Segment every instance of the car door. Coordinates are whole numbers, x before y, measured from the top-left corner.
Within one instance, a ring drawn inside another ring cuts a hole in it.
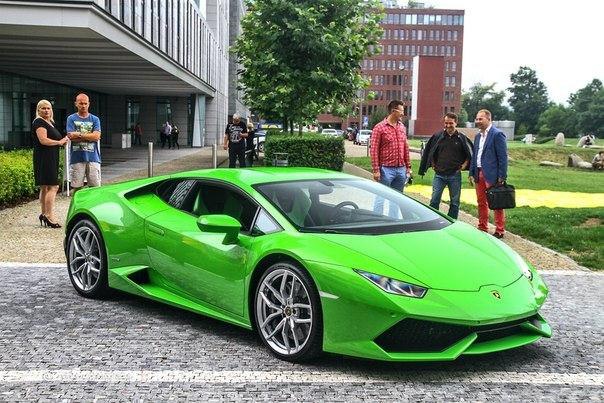
[[[244,307],[244,281],[247,271],[246,267],[254,240],[250,233],[250,228],[258,206],[241,192],[224,184],[196,180],[192,183],[183,181],[180,190],[176,188],[175,192],[187,193],[181,197],[181,203],[171,204],[175,207],[148,217],[145,231],[150,258],[154,269],[163,276],[168,283],[179,291],[204,302],[238,315],[243,315]],[[235,244],[223,244],[224,234],[202,232],[197,225],[198,216],[208,214],[225,214],[230,215],[242,222],[242,229]]]

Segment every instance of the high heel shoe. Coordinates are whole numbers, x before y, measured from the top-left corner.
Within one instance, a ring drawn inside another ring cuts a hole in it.
[[[45,223],[48,227],[55,228],[61,228],[61,225],[58,223],[53,222],[46,216],[42,216]]]
[[[46,226],[46,223],[44,219],[44,215],[42,214],[40,214],[38,218],[40,222],[40,226],[43,227],[41,226]]]

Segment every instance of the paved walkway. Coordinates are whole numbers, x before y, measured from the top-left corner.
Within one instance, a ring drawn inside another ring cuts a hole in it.
[[[40,227],[37,217],[39,213],[39,201],[33,201],[16,207],[0,211],[0,262],[13,262],[34,263],[38,262],[57,263],[65,263],[65,258],[62,248],[64,233],[63,229],[53,229]],[[114,149],[102,149],[103,164],[102,169],[103,180],[105,184],[146,177],[147,173],[147,146],[140,146],[133,149],[118,150]],[[154,149],[154,174],[158,175],[194,169],[212,168],[212,147],[200,148],[181,148],[180,150]],[[568,257],[508,232],[503,240],[539,269],[585,269]],[[55,211],[61,222],[64,222],[71,198],[61,195],[57,197]],[[350,156],[366,156],[366,147],[354,145],[346,141],[346,153]],[[345,164],[345,172],[371,179],[370,173],[353,165]],[[219,147],[217,151],[217,161],[219,166],[227,160],[227,153]],[[473,225],[477,223],[474,217],[461,212],[460,219]],[[428,201],[423,195],[407,192],[417,199],[427,203]],[[447,211],[448,207],[442,203],[440,211]],[[412,158],[418,159],[420,154],[412,153]]]
[[[34,263],[38,262],[57,263],[65,263],[63,248],[64,229],[53,229],[40,226],[38,219],[40,211],[38,200],[0,211],[0,262],[17,262]],[[147,177],[147,147],[138,147],[133,149],[102,149],[102,177],[105,184]],[[180,150],[154,149],[154,174],[159,175],[182,171],[212,167],[212,147],[200,148],[181,148]],[[63,224],[71,198],[61,194],[56,197],[55,214]],[[217,161],[219,165],[227,159],[227,153],[219,146],[217,152]]]

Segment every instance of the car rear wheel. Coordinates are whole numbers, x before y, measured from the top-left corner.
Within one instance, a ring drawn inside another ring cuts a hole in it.
[[[288,361],[304,361],[316,356],[322,352],[322,315],[318,293],[312,280],[308,274],[292,263],[286,262],[281,262],[272,265],[263,274],[256,288],[255,297],[255,321],[258,332],[263,342],[275,356]]]
[[[68,237],[67,252],[68,273],[72,284],[78,293],[85,297],[92,298],[98,298],[107,294],[108,289],[107,266],[104,243],[101,235],[95,224],[89,220],[85,219],[78,222],[71,230]]]
[[[264,142],[260,142],[258,145],[258,151],[260,152],[264,152]]]

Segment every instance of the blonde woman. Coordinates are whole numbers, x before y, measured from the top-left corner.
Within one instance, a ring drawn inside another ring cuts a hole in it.
[[[35,184],[40,187],[39,199],[41,206],[41,213],[39,217],[40,225],[47,226],[53,228],[60,228],[61,226],[57,221],[53,211],[56,194],[58,190],[59,147],[64,145],[68,140],[67,136],[63,137],[54,125],[52,105],[48,100],[42,100],[38,102],[36,109],[36,116],[32,124],[32,132],[34,148],[33,157],[33,161]]]

